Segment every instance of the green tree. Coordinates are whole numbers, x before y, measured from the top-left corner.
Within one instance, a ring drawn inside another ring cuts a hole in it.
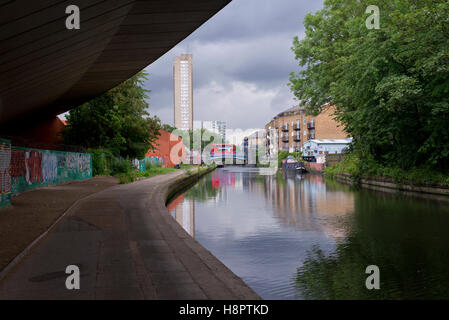
[[[64,142],[68,144],[80,145],[90,148],[107,148],[115,154],[123,157],[142,158],[148,150],[154,148],[155,141],[159,135],[160,121],[157,117],[151,117],[147,111],[148,105],[146,101],[148,91],[141,86],[147,74],[142,71],[132,77],[116,87],[84,104],[77,108],[71,110],[67,118],[67,125],[63,132]]]
[[[163,124],[162,127],[162,129],[166,131],[171,133],[172,132],[175,130],[176,130],[176,128],[168,124]]]
[[[336,116],[354,138],[354,149],[363,158],[370,158],[381,164],[408,169],[414,166],[432,165],[442,169],[449,168],[449,4],[446,0],[326,0],[323,9],[313,14],[308,14],[304,20],[305,36],[301,41],[296,36],[292,48],[301,67],[299,72],[290,76],[291,90],[304,105],[309,113],[317,113],[324,104],[329,103],[337,106]],[[369,5],[377,5],[380,10],[380,29],[367,29],[365,22],[369,15],[365,11]]]

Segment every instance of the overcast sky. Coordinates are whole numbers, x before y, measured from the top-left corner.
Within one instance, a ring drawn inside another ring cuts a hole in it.
[[[233,0],[232,2],[179,44],[155,62],[146,68],[150,78],[145,87],[150,90],[150,113],[159,117],[163,123],[173,124],[173,57],[185,53],[193,53],[194,83],[194,120],[217,120],[226,121],[229,128],[247,130],[255,128],[262,128],[277,113],[294,105],[296,102],[287,85],[290,72],[295,71],[299,68],[291,48],[294,35],[302,37],[304,33],[303,20],[306,13],[316,11],[322,7],[322,0]]]

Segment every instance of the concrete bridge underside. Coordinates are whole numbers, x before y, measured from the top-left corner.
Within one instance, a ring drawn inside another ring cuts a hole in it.
[[[12,1],[0,0],[0,134],[16,134],[25,127],[76,107],[94,97],[99,95],[127,79],[157,59],[186,37],[231,1],[229,0],[149,0],[145,1],[127,0],[78,0],[74,1],[48,0],[31,1],[25,0]],[[69,15],[65,13],[66,7],[75,4],[80,8],[81,26],[80,30],[67,30],[65,22]]]

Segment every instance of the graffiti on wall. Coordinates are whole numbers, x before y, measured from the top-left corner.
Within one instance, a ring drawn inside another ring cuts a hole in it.
[[[9,198],[5,195],[16,194],[28,190],[63,182],[86,179],[92,177],[92,167],[90,154],[42,150],[15,147],[11,147],[8,141],[0,139],[0,207],[5,206],[9,204]]]
[[[0,207],[9,205],[11,188],[11,177],[9,171],[11,156],[11,149],[10,142],[7,140],[0,139]]]
[[[58,162],[56,154],[47,151],[43,154],[42,161],[42,178],[44,183],[52,182],[53,181],[57,180],[58,174]]]

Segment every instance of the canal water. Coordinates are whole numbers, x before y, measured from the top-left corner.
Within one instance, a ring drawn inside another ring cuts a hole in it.
[[[170,213],[186,231],[265,299],[449,299],[449,202],[421,199],[403,195],[353,189],[316,175],[279,172],[275,174],[268,168],[227,167],[219,169],[205,176],[193,187],[173,200],[169,205]],[[368,276],[365,272],[368,265],[378,265],[380,276],[380,290],[367,290],[365,283]]]

